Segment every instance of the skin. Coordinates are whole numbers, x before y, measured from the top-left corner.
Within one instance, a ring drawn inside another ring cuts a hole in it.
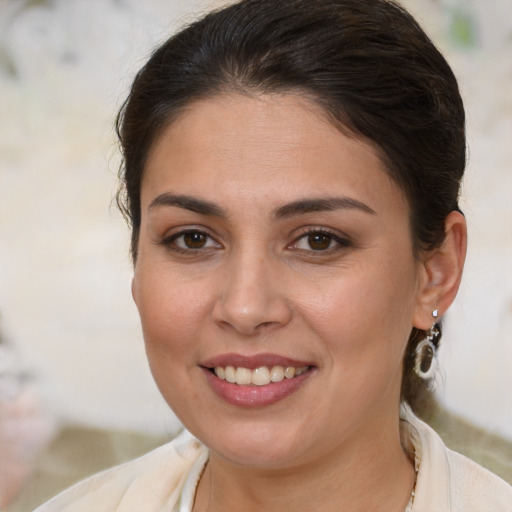
[[[465,251],[465,225],[462,216],[453,212],[446,220],[446,243],[437,251],[414,258],[406,197],[388,175],[375,147],[368,142],[341,133],[307,100],[291,94],[251,97],[232,94],[195,102],[160,136],[149,155],[142,183],[142,218],[138,256],[133,283],[133,296],[140,313],[149,363],[162,394],[185,426],[210,448],[211,457],[197,490],[194,510],[321,510],[382,511],[404,511],[413,486],[414,472],[399,438],[399,403],[403,353],[412,327],[427,329],[432,325],[431,310],[438,308],[442,314],[454,298],[459,283]],[[201,366],[209,358],[230,352],[246,356],[272,353],[308,362],[313,370],[298,390],[274,404],[261,407],[240,407],[226,402],[214,393]],[[358,203],[359,207],[340,206],[328,211],[292,211],[280,216],[275,212],[294,201],[343,197]],[[214,204],[216,212],[201,213],[159,198],[166,194],[189,197]],[[179,235],[185,229],[203,232],[198,248],[190,248],[190,239]],[[311,246],[308,232],[324,232],[321,248]]]

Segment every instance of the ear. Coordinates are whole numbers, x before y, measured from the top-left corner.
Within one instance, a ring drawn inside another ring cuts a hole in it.
[[[466,254],[467,242],[467,230],[465,218],[460,212],[452,211],[445,220],[445,239],[441,247],[425,254],[421,266],[422,277],[419,285],[417,306],[412,324],[418,329],[427,330],[433,325],[432,313],[436,308],[439,312],[439,317],[442,317],[455,298],[460,284]]]
[[[132,279],[131,286],[131,292],[133,301],[134,301],[136,306],[138,307],[137,300],[136,284],[135,275]]]

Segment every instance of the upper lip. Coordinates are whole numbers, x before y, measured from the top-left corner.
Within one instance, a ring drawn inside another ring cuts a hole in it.
[[[250,369],[255,369],[263,366],[268,367],[278,366],[299,368],[301,367],[312,366],[311,362],[296,359],[276,354],[268,353],[257,354],[249,356],[235,353],[226,353],[208,359],[201,363],[201,366],[207,368],[224,367],[228,366],[239,367]]]

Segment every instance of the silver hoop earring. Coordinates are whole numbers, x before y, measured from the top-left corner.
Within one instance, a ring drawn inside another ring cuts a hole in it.
[[[426,337],[417,345],[415,352],[415,371],[419,377],[426,380],[431,378],[437,370],[437,345],[436,341],[439,336],[440,332],[435,322],[430,329],[426,333]],[[438,315],[438,311],[434,309],[432,316],[437,319]]]

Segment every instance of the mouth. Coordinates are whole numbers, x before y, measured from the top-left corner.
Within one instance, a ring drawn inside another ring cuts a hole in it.
[[[225,366],[218,366],[209,370],[221,380],[240,386],[265,386],[274,383],[279,383],[286,379],[292,379],[296,378],[310,370],[311,366],[300,366],[300,367],[275,365],[271,367],[263,366],[253,369],[243,367]]]
[[[215,394],[230,404],[244,407],[267,406],[282,400],[299,390],[306,381],[315,373],[316,367],[308,362],[267,354],[249,357],[233,354],[228,354],[208,361],[201,365],[202,369],[211,388]]]

